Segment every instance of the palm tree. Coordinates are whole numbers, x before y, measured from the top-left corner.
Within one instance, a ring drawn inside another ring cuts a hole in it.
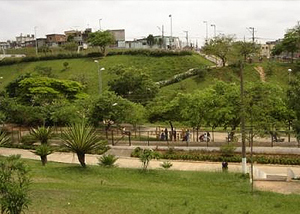
[[[47,156],[52,153],[51,147],[49,145],[45,144],[41,144],[41,145],[37,147],[35,151],[32,153],[34,153],[39,156],[40,156],[41,160],[43,166],[45,166],[47,162]]]
[[[2,131],[0,131],[0,146],[1,146],[9,142],[10,141],[10,137],[8,136],[6,132]]]
[[[32,127],[30,131],[30,135],[32,135],[35,139],[40,141],[42,145],[43,144],[48,144],[48,140],[53,136],[53,132],[51,128],[52,127],[48,127],[42,126],[41,127],[33,128]]]
[[[100,146],[100,143],[101,139],[96,134],[96,130],[90,125],[84,121],[80,123],[75,123],[68,127],[67,130],[63,131],[61,137],[64,142],[64,146],[71,150],[72,152],[76,153],[79,161],[82,167],[86,167],[85,160],[85,154],[90,152],[94,150]]]

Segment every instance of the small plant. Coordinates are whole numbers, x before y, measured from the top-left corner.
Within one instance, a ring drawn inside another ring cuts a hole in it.
[[[98,164],[102,166],[109,167],[113,167],[115,163],[118,159],[115,155],[107,154],[109,155],[104,155],[98,158],[99,162]]]
[[[36,155],[40,156],[41,160],[43,166],[45,166],[47,162],[47,156],[53,152],[51,148],[46,144],[40,144],[42,145],[38,146],[34,152]]]
[[[168,169],[172,167],[174,165],[172,163],[168,161],[164,161],[161,165],[161,167],[165,168],[163,169]]]
[[[20,155],[13,155],[0,161],[0,199],[1,213],[20,214],[24,212],[24,209],[28,207],[30,201],[28,192],[30,183],[30,178],[28,174],[29,172],[28,168],[20,158]]]
[[[136,147],[131,154],[132,157],[139,157],[141,153],[141,152],[144,150],[139,147]]]
[[[30,136],[31,134],[35,139],[40,141],[42,145],[43,144],[47,144],[49,139],[52,137],[53,133],[51,128],[50,127],[40,126],[42,127],[35,128],[31,128],[30,132]]]
[[[6,132],[2,131],[0,131],[0,147],[1,145],[5,145],[5,144],[9,143],[10,139],[10,138],[7,134]]]
[[[155,153],[152,149],[144,149],[141,153],[139,157],[141,162],[142,162],[142,168],[143,170],[147,170],[149,163],[152,159],[159,159],[159,155],[156,151]]]

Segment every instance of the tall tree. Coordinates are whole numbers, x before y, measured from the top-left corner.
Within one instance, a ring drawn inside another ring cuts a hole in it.
[[[100,51],[104,56],[106,53],[106,47],[109,45],[114,44],[115,40],[114,37],[111,32],[107,31],[96,31],[98,32],[90,33],[89,36],[88,41],[94,46],[98,46],[100,50]]]
[[[243,56],[244,61],[246,62],[247,58],[248,57],[252,54],[254,54],[258,53],[259,49],[259,48],[256,44],[252,42],[242,41],[236,41],[238,42],[234,42],[233,45],[239,55]]]
[[[232,43],[234,40],[233,36],[227,35],[229,36],[224,35],[220,35],[220,36],[215,37],[207,42],[204,46],[203,48],[203,52],[209,55],[214,55],[218,57],[222,60],[222,65],[225,66],[226,66],[227,58],[228,54],[231,50],[232,46]]]
[[[149,34],[147,38],[146,37],[147,43],[152,49],[153,44],[154,46],[155,41],[154,36],[151,34]]]
[[[158,92],[158,87],[148,74],[139,69],[133,67],[128,68],[119,68],[113,71],[115,74],[115,78],[108,83],[110,90],[114,91],[116,94],[121,96],[133,102],[140,103],[144,105],[155,97]]]

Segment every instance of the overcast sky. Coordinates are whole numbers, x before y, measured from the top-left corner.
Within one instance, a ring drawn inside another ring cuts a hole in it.
[[[259,1],[243,0],[233,0],[235,1],[223,0],[219,1],[213,0],[195,0],[191,1],[185,0],[169,0],[165,1],[153,0],[137,0],[133,1],[125,0],[96,0],[92,1],[84,0],[61,0],[57,1],[53,0],[0,0],[0,41],[15,40],[16,35],[25,34],[34,34],[34,27],[36,26],[37,38],[43,37],[47,34],[58,33],[64,33],[64,31],[74,29],[83,30],[89,26],[94,31],[99,29],[99,18],[102,30],[111,29],[125,29],[126,40],[131,40],[146,37],[151,34],[160,36],[161,32],[158,27],[164,25],[165,35],[170,35],[171,23],[171,19],[168,15],[172,14],[172,22],[173,36],[177,36],[184,40],[186,33],[183,31],[188,31],[189,38],[192,42],[202,44],[206,36],[206,24],[202,21],[208,21],[208,36],[211,37],[214,33],[214,28],[210,26],[215,23],[217,34],[234,34],[237,39],[243,39],[250,40],[251,34],[248,28],[255,27],[255,36],[259,40],[263,42],[282,38],[286,30],[295,26],[300,19],[299,15],[300,9],[300,1],[296,0],[263,0]]]

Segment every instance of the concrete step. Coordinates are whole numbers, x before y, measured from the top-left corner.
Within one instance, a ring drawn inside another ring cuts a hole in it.
[[[270,174],[266,176],[266,180],[273,181],[286,181],[287,180],[287,176],[285,175],[270,175]]]

